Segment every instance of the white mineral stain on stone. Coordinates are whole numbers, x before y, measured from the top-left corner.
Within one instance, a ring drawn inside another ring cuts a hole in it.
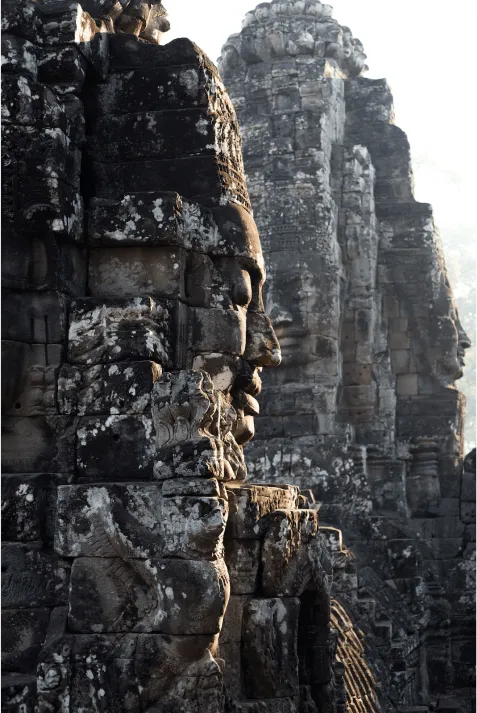
[[[198,86],[199,80],[197,72],[195,69],[191,68],[186,70],[179,73],[179,83],[184,87],[185,87],[190,97],[194,97],[197,96],[198,90]]]
[[[164,213],[161,207],[162,203],[162,199],[155,199],[154,203],[154,207],[152,211],[153,215],[155,219],[158,223],[162,223],[164,219]]]
[[[203,135],[207,136],[208,132],[209,122],[204,118],[200,118],[196,123],[196,128],[198,132],[199,133]]]

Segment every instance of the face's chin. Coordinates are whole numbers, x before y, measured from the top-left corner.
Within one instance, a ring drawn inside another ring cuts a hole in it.
[[[238,445],[243,446],[254,437],[255,433],[254,418],[251,414],[245,414],[242,409],[236,409],[237,416],[237,420],[233,431],[233,435]]]

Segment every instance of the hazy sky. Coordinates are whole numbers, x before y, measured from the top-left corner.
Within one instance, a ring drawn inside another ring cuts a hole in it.
[[[477,150],[477,54],[475,35],[477,4],[474,0],[455,0],[451,3],[432,0],[333,0],[334,17],[342,24],[350,27],[354,35],[363,42],[370,69],[367,75],[372,78],[386,77],[394,94],[397,124],[407,132],[410,141],[416,181],[416,199],[433,204],[437,221],[444,239],[450,232],[468,236],[469,252],[476,256]],[[227,36],[240,30],[244,14],[259,4],[254,0],[164,0],[169,12],[172,28],[166,38],[188,37],[195,42],[215,61]]]

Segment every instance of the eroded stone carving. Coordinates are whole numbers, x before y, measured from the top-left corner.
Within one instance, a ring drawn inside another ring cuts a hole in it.
[[[193,42],[179,39],[162,48],[158,43],[168,24],[162,3],[108,0],[7,2],[3,17],[6,83],[3,108],[6,123],[5,168],[7,235],[3,337],[7,375],[1,394],[7,406],[4,430],[4,657],[5,711],[137,713],[224,713],[231,711],[314,711],[322,694],[333,708],[341,695],[334,681],[329,608],[330,562],[318,530],[318,515],[311,498],[292,486],[247,485],[243,447],[253,436],[263,369],[281,363],[280,346],[263,305],[264,263],[244,176],[240,135],[234,109],[216,68]],[[300,685],[300,629],[326,660],[319,679]],[[317,625],[300,598],[324,605]]]

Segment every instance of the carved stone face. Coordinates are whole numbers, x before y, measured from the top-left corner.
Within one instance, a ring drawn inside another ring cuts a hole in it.
[[[192,334],[193,368],[206,371],[211,375],[215,387],[226,395],[237,414],[237,421],[232,433],[241,446],[254,436],[254,415],[258,414],[258,404],[255,398],[261,391],[260,373],[263,367],[278,366],[281,361],[280,348],[270,320],[265,314],[262,293],[265,276],[258,233],[252,217],[230,203],[226,209],[229,217],[239,218],[235,224],[237,229],[233,239],[239,247],[235,256],[193,256],[186,276],[187,290],[201,307],[195,311],[201,321],[201,329],[196,340]],[[210,352],[204,351],[210,345]]]
[[[440,299],[435,304],[440,313],[437,317],[438,335],[436,339],[436,362],[435,367],[437,376],[446,385],[450,385],[456,380],[462,378],[465,364],[465,351],[471,347],[471,342],[460,321],[453,294],[447,279],[444,275],[442,278]]]
[[[323,344],[338,335],[339,301],[336,280],[329,280],[329,285],[324,285],[323,281],[328,279],[328,275],[320,275],[318,266],[313,265],[314,257],[310,255],[304,257],[288,252],[272,254],[270,261],[270,269],[274,271],[273,283],[266,297],[266,308],[276,331],[282,352],[284,366],[290,366],[308,364],[323,360],[327,355],[323,350]]]

